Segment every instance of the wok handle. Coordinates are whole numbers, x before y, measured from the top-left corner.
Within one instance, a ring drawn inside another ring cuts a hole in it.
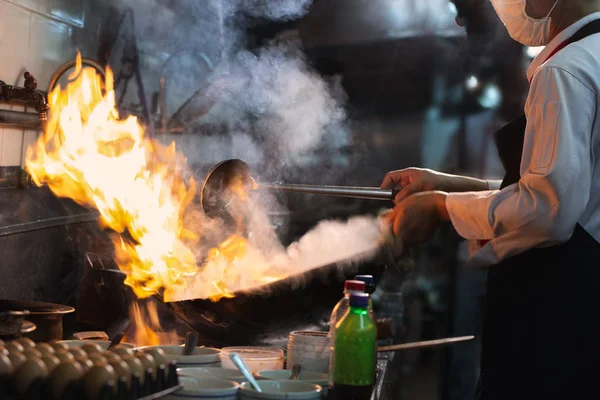
[[[400,190],[397,189],[383,189],[375,187],[362,187],[340,186],[311,185],[295,184],[261,184],[257,184],[259,189],[311,194],[319,194],[339,197],[354,198],[392,201]]]

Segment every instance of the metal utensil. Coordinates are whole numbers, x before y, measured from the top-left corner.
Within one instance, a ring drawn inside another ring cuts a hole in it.
[[[411,349],[441,346],[460,342],[464,342],[474,340],[475,336],[462,336],[464,337],[459,337],[416,342],[394,345],[378,347],[376,352],[387,352],[407,350]]]
[[[231,353],[230,358],[234,364],[239,369],[242,374],[250,383],[257,392],[262,392],[262,390],[259,386],[252,374],[243,360],[241,356],[237,353]]]
[[[290,379],[292,380],[296,380],[298,377],[300,373],[302,368],[300,364],[295,364],[292,369],[292,373]]]
[[[252,178],[250,166],[241,159],[230,159],[222,162],[213,167],[205,179],[201,191],[200,198],[202,206],[206,214],[212,217],[219,216],[240,198],[243,197],[243,193],[249,193],[254,190],[271,190],[311,194],[317,194],[341,197],[392,201],[399,190],[383,189],[375,187],[362,187],[315,185],[293,184],[274,184],[258,183]]]
[[[108,349],[110,349],[118,345],[121,341],[124,335],[124,332],[119,332],[112,338],[108,347]]]
[[[131,324],[131,320],[127,317],[122,317],[111,325],[107,330],[107,334],[110,339],[109,349],[119,344],[124,336],[127,329]]]
[[[186,334],[185,339],[182,355],[187,356],[191,355],[193,352],[198,342],[198,336],[196,332],[192,331],[191,331]]]

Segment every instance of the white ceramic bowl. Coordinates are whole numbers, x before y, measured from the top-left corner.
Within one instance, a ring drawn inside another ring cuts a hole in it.
[[[60,343],[63,343],[70,347],[80,347],[84,344],[92,343],[100,345],[104,350],[108,349],[109,345],[110,345],[110,341],[102,340],[61,340]],[[118,345],[134,349],[136,345],[129,343],[125,343],[123,342]]]
[[[328,386],[329,381],[328,375],[323,373],[318,372],[301,370],[297,380],[310,383],[324,387]],[[257,376],[264,379],[273,380],[288,380],[291,378],[292,370],[267,370],[263,371],[258,371]]]
[[[223,368],[213,367],[186,367],[182,368],[177,368],[177,374],[180,376],[200,378],[210,378],[223,379],[227,380],[234,381],[241,383],[245,381],[245,379],[241,373],[237,370]]]
[[[190,356],[182,356],[183,346],[169,345],[164,345],[162,346],[149,346],[139,347],[138,350],[144,351],[153,348],[159,348],[163,350],[166,355],[168,362],[176,361],[178,366],[183,367],[202,367],[207,366],[216,367],[220,366],[220,361],[219,356],[221,352],[219,349],[206,347],[196,347]]]
[[[237,368],[230,359],[230,355],[237,352],[247,365],[251,373],[255,374],[262,370],[283,369],[284,359],[284,354],[283,350],[275,347],[242,346],[240,347],[226,347],[221,350],[221,354],[220,356],[223,368],[233,369],[237,369]]]
[[[252,385],[248,382],[243,383],[240,388],[239,396],[240,400],[270,399],[273,400],[287,400],[291,399],[298,400],[320,400],[322,390],[321,386],[312,384],[305,382],[293,380],[261,380],[257,383],[264,392],[258,392],[252,388]]]
[[[178,381],[185,387],[165,397],[165,399],[176,400],[194,399],[211,400],[236,400],[238,397],[238,393],[240,385],[236,382],[221,379],[209,378],[187,377],[181,376]]]

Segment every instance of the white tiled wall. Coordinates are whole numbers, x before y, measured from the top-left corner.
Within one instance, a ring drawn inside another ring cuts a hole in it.
[[[158,92],[161,71],[165,74],[167,90],[166,100],[169,117],[198,88],[208,72],[208,68],[197,58],[200,51],[214,61],[221,52],[215,44],[219,42],[217,10],[214,6],[215,1],[201,0],[195,2],[184,2],[189,8],[181,7],[178,12],[173,11],[173,4],[160,0],[122,0],[118,1],[98,0],[0,0],[0,80],[12,85],[23,86],[23,73],[28,70],[38,81],[38,89],[47,90],[48,81],[57,67],[76,56],[79,49],[83,56],[97,60],[98,31],[106,24],[106,13],[110,5],[119,5],[122,13],[130,6],[135,12],[135,31],[139,53],[141,74],[147,99]],[[21,166],[26,149],[35,139],[35,133],[0,126],[0,166]],[[133,79],[128,88],[122,108],[125,113],[132,104],[139,107],[138,88]],[[120,71],[123,49],[122,41],[118,41],[113,50],[114,54],[109,61],[114,72]],[[0,108],[20,109],[0,103]],[[172,53],[177,53],[176,57],[168,58]],[[193,18],[189,17],[188,12],[193,13]]]
[[[38,81],[38,89],[46,90],[51,76],[58,66],[75,57],[77,50],[81,51],[83,56],[96,58],[96,33],[84,25],[88,0],[0,0],[0,80],[12,85],[23,86],[23,73],[28,70]],[[35,140],[37,132],[5,127],[0,127],[0,166],[21,166],[27,146]],[[24,111],[23,107],[0,103],[0,107],[20,111]]]

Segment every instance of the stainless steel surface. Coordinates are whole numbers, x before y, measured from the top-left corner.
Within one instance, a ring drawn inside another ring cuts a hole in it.
[[[475,336],[462,336],[464,337],[459,337],[426,341],[424,341],[394,345],[378,347],[377,350],[379,352],[389,352],[407,350],[411,349],[441,346],[462,342],[474,340]]]
[[[96,222],[99,216],[98,211],[86,209],[70,200],[56,198],[47,189],[32,187],[34,188],[0,190],[0,237],[14,234],[64,226],[64,225],[85,222]]]
[[[392,200],[392,190],[373,187],[361,187],[339,186],[315,185],[293,184],[268,184],[258,183],[258,189],[271,190],[311,194],[317,194],[342,197],[378,200]]]
[[[254,378],[252,374],[245,363],[241,357],[238,353],[231,353],[230,358],[243,375],[250,383],[257,392],[262,392],[262,390]]]
[[[27,129],[33,129],[37,130],[41,128],[42,125],[40,119],[39,114],[35,113],[27,112],[23,112],[7,110],[0,110],[0,126],[9,126],[22,128]]]

